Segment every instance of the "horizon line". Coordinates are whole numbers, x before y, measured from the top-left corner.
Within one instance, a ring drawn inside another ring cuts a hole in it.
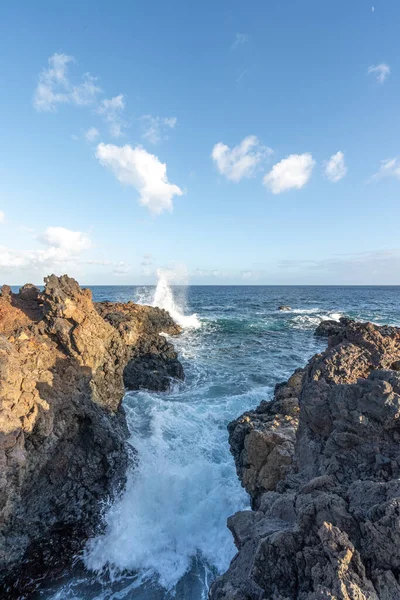
[[[396,284],[340,284],[336,283],[332,284],[255,284],[213,284],[209,283],[199,284],[194,284],[190,283],[186,284],[173,284],[172,282],[171,287],[400,287],[400,283]],[[82,284],[78,282],[78,283],[81,288],[101,287],[156,287],[158,283],[128,284]],[[0,288],[4,285],[8,285],[13,288],[22,287],[27,284],[10,284],[0,283]],[[44,284],[32,284],[39,288],[45,288]]]

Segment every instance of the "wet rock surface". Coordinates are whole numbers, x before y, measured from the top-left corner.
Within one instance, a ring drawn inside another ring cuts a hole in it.
[[[3,286],[0,301],[0,597],[23,598],[34,586],[33,581],[43,574],[58,573],[81,548],[85,540],[101,526],[101,504],[123,490],[127,465],[135,454],[127,443],[128,431],[122,401],[125,389],[126,371],[131,372],[128,383],[131,390],[149,386],[153,389],[168,389],[171,376],[183,378],[183,372],[172,345],[160,333],[178,334],[181,330],[164,310],[132,304],[92,303],[91,291],[83,289],[71,277],[46,277],[43,294],[32,285],[25,285],[18,294],[12,294],[9,286]],[[132,360],[137,367],[131,370]]]
[[[400,329],[342,320],[339,329],[331,329],[327,349],[311,359],[305,369],[296,371],[286,384],[277,386],[273,400],[244,415],[229,425],[230,443],[241,482],[250,494],[254,510],[236,513],[227,521],[238,550],[228,571],[213,583],[210,593],[210,600],[390,600],[400,600],[400,374],[397,367],[400,359]]]

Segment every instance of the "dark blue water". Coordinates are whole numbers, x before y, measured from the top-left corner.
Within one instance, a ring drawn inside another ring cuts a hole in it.
[[[186,372],[186,382],[174,385],[170,393],[129,392],[124,399],[133,443],[139,452],[140,466],[130,473],[126,491],[120,500],[105,510],[106,530],[104,534],[90,541],[83,557],[85,568],[78,564],[75,571],[61,581],[45,582],[39,597],[48,599],[89,600],[133,599],[138,600],[197,600],[207,597],[208,584],[218,572],[226,569],[235,551],[226,523],[227,516],[248,506],[248,499],[238,482],[227,442],[226,424],[233,418],[271,396],[274,385],[285,378],[296,368],[304,365],[310,356],[324,347],[325,342],[314,337],[314,330],[322,319],[348,316],[358,319],[400,325],[399,287],[214,287],[173,288],[178,316],[196,314],[202,326],[197,329],[187,328],[175,342]],[[134,300],[149,303],[154,301],[154,288],[97,286],[92,288],[95,300]],[[171,309],[171,298],[164,291],[158,294],[158,304]],[[291,305],[291,312],[278,312],[280,304]]]

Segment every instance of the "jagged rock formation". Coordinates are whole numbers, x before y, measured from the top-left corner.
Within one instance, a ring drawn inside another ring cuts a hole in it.
[[[178,334],[180,330],[165,311],[148,307],[106,303],[94,305],[90,291],[81,289],[76,281],[65,276],[59,278],[53,275],[47,278],[44,293],[31,285],[24,286],[18,294],[12,294],[9,286],[3,286],[0,301],[0,597],[21,597],[31,578],[63,566],[99,524],[101,503],[123,488],[130,453],[126,441],[128,434],[125,416],[121,403],[124,392],[124,370],[134,363],[137,369],[129,381],[131,389],[147,384],[156,389],[166,389],[168,368],[163,362],[165,352],[172,361],[178,362],[172,347],[159,332]],[[156,363],[152,373],[147,372],[146,361],[153,355]],[[152,383],[157,375],[157,368],[162,370],[157,385]],[[141,358],[143,362],[142,372],[137,365]]]
[[[136,390],[142,388],[158,391],[166,391],[170,385],[171,379],[183,379],[184,375],[182,366],[172,344],[163,336],[159,336],[160,332],[176,335],[182,331],[181,327],[175,323],[168,313],[164,310],[147,306],[142,306],[129,302],[125,304],[105,302],[96,304],[97,310],[102,317],[116,328],[131,350],[128,361],[124,369],[123,376],[125,387],[129,390]]]
[[[238,551],[228,571],[211,585],[210,600],[400,600],[400,329],[347,320],[328,340],[328,350],[313,357],[304,370],[300,370],[285,385],[277,386],[274,399],[230,424],[230,442],[241,481],[251,496],[254,510],[239,512],[228,520]]]

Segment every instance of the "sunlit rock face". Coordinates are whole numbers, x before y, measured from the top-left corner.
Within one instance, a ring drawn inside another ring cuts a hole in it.
[[[166,311],[144,306],[105,303],[94,305],[90,290],[81,289],[76,281],[66,276],[52,276],[46,278],[43,293],[31,285],[24,286],[18,294],[12,294],[9,286],[3,286],[0,301],[0,578],[4,597],[17,597],[39,574],[61,570],[99,525],[102,504],[117,494],[124,487],[127,464],[134,455],[126,443],[128,432],[125,415],[121,402],[125,391],[124,370],[136,360],[136,372],[131,376],[130,387],[135,388],[152,384],[146,362],[140,370],[140,358],[153,359],[153,380],[159,371],[160,386],[169,387],[168,372],[183,378],[183,372],[172,346],[160,333],[178,334],[180,330]],[[175,365],[175,370],[168,367],[168,360]]]
[[[329,323],[322,329],[329,334],[327,351],[313,357],[304,370],[299,370],[284,384],[277,386],[272,403],[264,402],[255,410],[245,414],[229,425],[230,442],[239,477],[251,496],[254,510],[236,513],[227,521],[239,551],[227,572],[212,584],[210,595],[211,600],[273,600],[386,600],[400,598],[400,372],[400,330],[394,327],[382,327],[346,320],[334,328]]]

